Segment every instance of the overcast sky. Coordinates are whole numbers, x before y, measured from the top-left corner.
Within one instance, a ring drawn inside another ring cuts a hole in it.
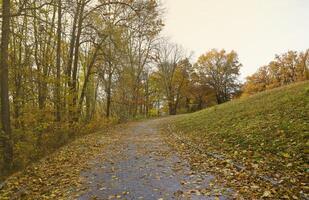
[[[266,64],[273,59],[275,54],[283,53],[289,50],[296,50],[301,51],[309,48],[309,0],[162,0],[163,4],[166,9],[165,20],[166,25],[162,34],[169,36],[175,42],[181,44],[186,50],[194,52],[193,60],[195,61],[198,56],[213,48],[231,50],[235,50],[239,55],[240,60],[243,65],[242,71],[242,78],[255,72],[258,67]]]

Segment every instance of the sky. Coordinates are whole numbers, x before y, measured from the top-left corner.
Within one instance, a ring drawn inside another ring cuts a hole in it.
[[[165,26],[163,31],[163,35],[168,36],[172,41],[181,45],[189,52],[194,52],[192,59],[194,63],[200,55],[214,48],[219,49],[234,50],[239,54],[239,59],[243,66],[241,70],[241,78],[243,79],[247,76],[252,74],[261,66],[266,65],[274,58],[275,54],[280,54],[290,50],[302,51],[309,48],[309,0],[161,0],[165,9]]]

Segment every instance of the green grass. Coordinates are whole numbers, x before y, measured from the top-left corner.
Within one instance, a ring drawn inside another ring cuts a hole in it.
[[[176,133],[184,137],[205,150],[222,154],[229,158],[237,161],[248,167],[252,166],[252,164],[258,164],[261,173],[271,175],[278,174],[284,177],[294,177],[304,178],[308,175],[309,119],[309,82],[303,82],[267,91],[248,97],[236,100],[191,114],[183,115],[178,117],[171,122],[174,125]]]

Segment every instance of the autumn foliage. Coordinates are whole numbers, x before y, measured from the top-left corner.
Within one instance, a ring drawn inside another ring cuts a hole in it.
[[[258,71],[252,75],[247,77],[247,80],[243,88],[244,95],[249,95],[266,90],[282,86],[296,82],[307,80],[309,80],[309,50],[303,52],[289,51],[286,53],[280,55],[276,55],[274,60],[269,63],[268,65],[260,67]]]

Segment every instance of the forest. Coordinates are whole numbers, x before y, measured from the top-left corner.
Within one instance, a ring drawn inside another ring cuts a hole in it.
[[[1,0],[1,8],[0,81],[1,89],[0,180],[4,180],[14,172],[21,170],[63,146],[81,137],[102,129],[107,130],[117,124],[135,120],[194,112],[233,100],[245,98],[260,92],[302,81],[309,80],[309,48],[302,51],[289,51],[273,56],[275,57],[244,80],[240,80],[240,71],[243,66],[236,51],[227,51],[223,49],[208,49],[194,61],[186,49],[161,33],[165,25],[164,18],[165,8],[159,0],[20,0]]]

